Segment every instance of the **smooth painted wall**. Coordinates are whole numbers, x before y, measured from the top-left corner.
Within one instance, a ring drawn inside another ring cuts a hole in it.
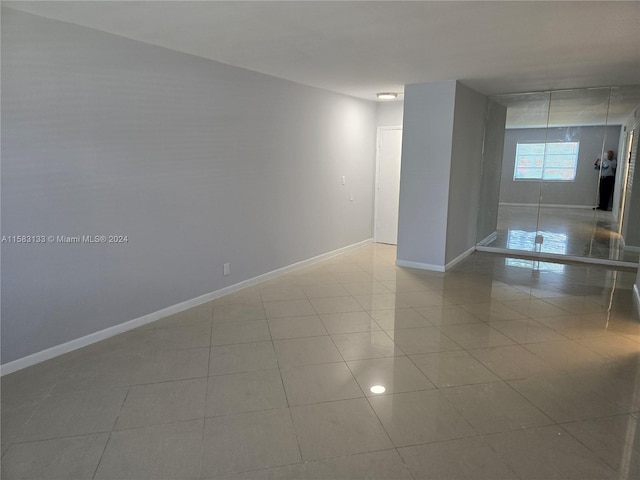
[[[617,150],[620,132],[620,126],[591,126],[538,129],[508,129],[505,134],[500,194],[500,202],[505,203],[538,204],[540,193],[540,181],[513,181],[517,143],[540,143],[549,142],[580,141],[577,171],[575,181],[569,182],[544,182],[542,197],[542,204],[557,205],[592,206],[597,204],[598,173],[594,168],[594,161],[601,156],[604,138],[605,140],[604,151]]]
[[[447,264],[466,252],[476,244],[480,198],[480,193],[482,158],[482,151],[488,98],[457,81],[456,85],[450,174],[449,181],[447,231],[445,263]]]
[[[444,266],[446,243],[447,217],[449,194],[449,174],[451,159],[456,81],[447,81],[427,84],[406,85],[405,91],[401,169],[397,261],[401,264],[413,263],[425,266]]]
[[[503,154],[507,108],[494,100],[488,99],[486,123],[484,138],[483,154],[480,190],[480,205],[478,215],[478,223],[477,242],[484,240],[497,231],[497,225],[499,206],[499,199]]]
[[[2,364],[289,265],[372,237],[376,120],[376,103],[355,99],[74,25],[2,9],[2,235],[127,235],[127,244],[2,244]],[[231,275],[223,277],[223,263],[231,263]]]
[[[403,116],[404,102],[401,100],[397,100],[393,101],[381,101],[377,103],[377,126],[401,126],[403,121]]]

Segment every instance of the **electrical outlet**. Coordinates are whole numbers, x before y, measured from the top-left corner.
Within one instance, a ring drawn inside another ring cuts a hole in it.
[[[225,263],[223,267],[223,275],[226,276],[230,274],[230,263]]]

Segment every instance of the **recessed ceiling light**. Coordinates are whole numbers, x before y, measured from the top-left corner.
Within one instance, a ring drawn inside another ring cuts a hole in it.
[[[373,393],[380,394],[385,392],[386,390],[387,389],[383,386],[379,385],[375,385],[371,387],[370,390]]]
[[[396,99],[398,95],[397,93],[391,92],[379,92],[381,93],[377,93],[377,98],[383,100],[387,100]]]

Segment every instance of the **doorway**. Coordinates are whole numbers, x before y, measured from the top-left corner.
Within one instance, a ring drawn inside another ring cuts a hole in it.
[[[378,132],[375,207],[374,242],[397,245],[400,174],[402,139],[402,127],[398,126],[391,127],[379,127]]]

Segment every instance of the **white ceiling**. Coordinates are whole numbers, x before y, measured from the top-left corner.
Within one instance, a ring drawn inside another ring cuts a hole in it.
[[[457,79],[485,94],[493,94],[592,86],[640,84],[640,2],[539,2],[522,2],[324,1],[270,2],[220,1],[180,2],[150,1],[83,2],[1,2],[14,9],[85,26],[306,84],[366,99],[375,99],[375,93],[381,91],[402,92],[405,84]]]

